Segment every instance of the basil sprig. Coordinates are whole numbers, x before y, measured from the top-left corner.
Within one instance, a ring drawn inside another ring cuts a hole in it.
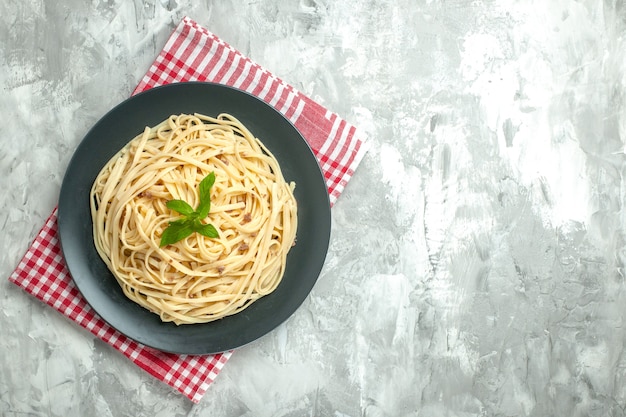
[[[168,208],[181,214],[184,218],[169,222],[169,226],[165,229],[161,237],[160,248],[175,243],[189,236],[195,232],[210,238],[219,238],[218,232],[214,226],[210,224],[204,224],[200,221],[208,216],[211,204],[210,197],[210,191],[215,181],[215,174],[212,172],[199,183],[199,197],[200,201],[196,211],[186,202],[182,200],[170,200],[165,204]]]

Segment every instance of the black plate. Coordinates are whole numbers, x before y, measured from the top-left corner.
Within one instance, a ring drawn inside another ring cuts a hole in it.
[[[217,84],[193,82],[172,84],[154,88],[134,96],[115,107],[92,128],[77,148],[70,162],[61,187],[58,209],[58,230],[63,253],[70,272],[78,288],[91,307],[109,324],[123,334],[145,345],[168,352],[190,354],[208,354],[230,350],[246,344],[270,332],[292,315],[307,297],[318,277],[326,257],[330,233],[330,205],[324,178],[311,149],[296,128],[276,110],[261,100],[243,91]],[[171,323],[163,323],[156,314],[151,313],[125,297],[117,282],[97,253],[93,242],[92,223],[89,204],[89,193],[96,176],[109,159],[147,126],[154,126],[172,114],[195,112],[213,116],[226,111],[241,120],[270,150],[278,160],[286,180],[296,182],[295,196],[298,203],[298,220],[297,243],[289,252],[285,274],[281,283],[273,293],[258,300],[242,312],[211,323],[176,326]]]

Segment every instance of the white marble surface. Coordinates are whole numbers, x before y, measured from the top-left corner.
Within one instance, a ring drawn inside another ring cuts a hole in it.
[[[621,0],[449,0],[345,1],[317,0],[219,1],[197,5],[190,0],[135,1],[7,0],[0,3],[0,109],[1,115],[0,192],[0,416],[353,416],[626,416],[626,328],[625,245],[626,9]],[[198,406],[140,370],[108,346],[6,281],[57,200],[60,184],[70,156],[90,126],[111,107],[128,96],[183,15],[190,16],[282,78],[366,131],[373,146],[333,211],[333,233],[327,263],[310,297],[291,319],[270,335],[236,352]]]

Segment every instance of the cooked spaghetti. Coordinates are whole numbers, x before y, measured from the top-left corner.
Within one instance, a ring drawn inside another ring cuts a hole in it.
[[[297,224],[297,207],[293,192],[295,184],[285,182],[278,162],[269,150],[235,117],[225,114],[214,117],[181,114],[172,116],[153,128],[147,128],[116,154],[103,168],[93,184],[90,199],[94,239],[97,250],[128,298],[160,316],[162,321],[186,324],[210,322],[242,311],[257,299],[274,291],[283,277],[288,252],[295,243]],[[196,232],[175,243],[160,247],[161,236],[170,223],[180,219],[181,215],[165,206],[169,200],[181,199],[194,208],[199,204],[198,184],[212,171],[216,178],[210,194],[211,208],[205,222],[214,225],[220,235],[213,239]]]

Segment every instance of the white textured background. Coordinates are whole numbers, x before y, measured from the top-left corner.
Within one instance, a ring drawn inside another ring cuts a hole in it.
[[[626,416],[626,309],[625,264],[626,8],[621,0],[423,0],[373,1],[289,0],[196,2],[189,0],[136,1],[6,0],[0,3],[0,186],[0,416],[321,416],[349,417],[417,416]],[[333,234],[326,266],[310,297],[291,319],[268,336],[236,352],[198,406],[160,382],[153,379],[109,347],[6,281],[55,204],[70,155],[92,124],[108,110],[129,95],[184,14],[191,17],[260,64],[364,130],[373,146],[333,210]]]

